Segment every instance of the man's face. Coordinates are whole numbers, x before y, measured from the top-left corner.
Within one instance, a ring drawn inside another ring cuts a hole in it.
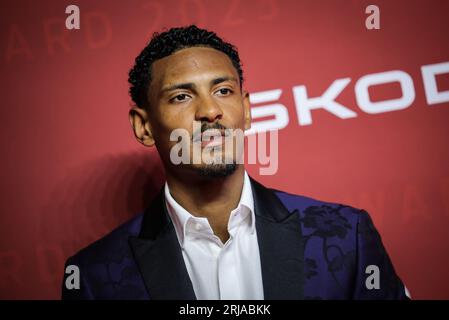
[[[154,62],[151,69],[152,80],[149,87],[148,100],[150,105],[146,115],[150,134],[166,167],[178,172],[188,170],[197,172],[212,176],[223,176],[232,172],[235,167],[235,161],[237,156],[235,136],[233,148],[226,148],[225,139],[218,139],[209,144],[202,143],[200,147],[202,152],[208,149],[206,154],[211,155],[216,161],[208,164],[203,161],[197,164],[193,163],[193,144],[190,143],[190,159],[189,164],[174,165],[170,159],[170,151],[178,141],[170,141],[170,134],[177,129],[185,129],[189,134],[189,143],[200,137],[197,133],[211,133],[206,129],[239,129],[244,130],[250,128],[250,121],[249,98],[247,92],[241,92],[238,73],[228,56],[217,50],[205,47],[193,47],[180,50],[169,56]],[[202,129],[193,133],[193,123]],[[232,161],[234,165],[225,164],[226,159]]]

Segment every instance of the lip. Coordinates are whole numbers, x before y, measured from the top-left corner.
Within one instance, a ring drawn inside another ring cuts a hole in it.
[[[226,132],[222,129],[210,129],[206,130],[200,134],[196,134],[193,140],[193,142],[201,142],[201,147],[213,147],[221,145],[224,143],[225,133]],[[220,132],[220,136],[216,135],[217,131],[219,131]]]
[[[224,142],[224,137],[222,134],[220,137],[216,136],[212,136],[208,141],[202,140],[201,143],[201,147],[209,147],[207,148],[219,146],[223,144]]]

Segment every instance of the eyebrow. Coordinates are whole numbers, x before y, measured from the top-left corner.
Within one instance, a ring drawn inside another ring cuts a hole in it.
[[[179,83],[181,84],[176,84],[172,85],[162,88],[161,93],[162,94],[171,91],[178,90],[176,89],[194,90],[195,88],[195,84],[193,83]],[[236,83],[238,83],[237,79],[234,77],[226,76],[222,76],[224,77],[219,77],[211,80],[210,83],[212,85],[216,85],[226,81],[232,81]]]

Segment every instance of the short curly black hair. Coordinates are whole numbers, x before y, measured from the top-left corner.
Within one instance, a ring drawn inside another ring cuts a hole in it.
[[[129,72],[129,76],[128,81],[131,86],[128,92],[136,106],[142,108],[148,108],[148,103],[147,94],[151,78],[151,66],[154,61],[168,56],[181,49],[198,46],[210,47],[225,53],[231,60],[238,73],[240,81],[240,88],[242,88],[243,80],[243,74],[242,67],[237,49],[235,46],[222,40],[216,33],[203,29],[199,28],[194,24],[189,26],[172,28],[167,31],[160,33],[154,33],[150,42],[135,59],[135,64]]]

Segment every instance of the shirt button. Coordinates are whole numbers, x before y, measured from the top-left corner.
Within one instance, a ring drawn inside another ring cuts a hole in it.
[[[196,223],[195,225],[195,229],[198,231],[200,231],[202,229],[202,225],[200,223]]]

